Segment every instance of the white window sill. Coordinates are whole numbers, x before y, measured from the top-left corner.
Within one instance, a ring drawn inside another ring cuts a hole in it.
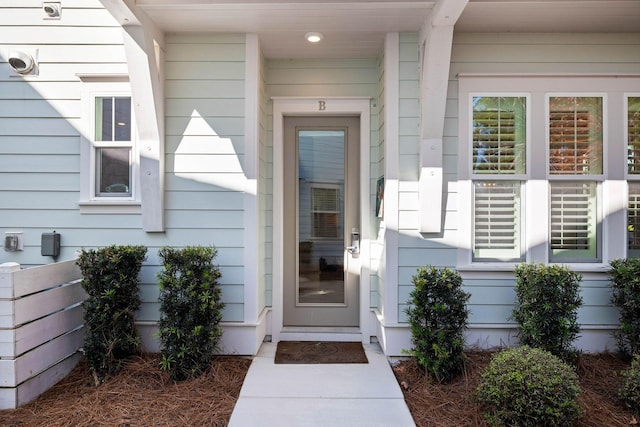
[[[467,271],[473,272],[482,271],[492,272],[496,271],[500,271],[513,272],[519,263],[507,262],[502,263],[477,263],[460,265],[456,266],[457,270],[462,272]]]
[[[504,263],[477,263],[460,265],[456,266],[456,269],[461,272],[513,272],[518,265],[523,264],[520,262],[518,263],[506,262]],[[583,273],[607,273],[610,267],[608,263],[568,263],[548,262],[544,264],[551,265],[555,264],[564,265],[574,272]]]
[[[141,203],[137,201],[107,200],[98,200],[96,201],[83,201],[79,202],[80,210],[80,214],[141,214]]]

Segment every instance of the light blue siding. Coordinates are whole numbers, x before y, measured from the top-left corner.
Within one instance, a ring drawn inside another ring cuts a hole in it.
[[[127,73],[122,41],[122,29],[97,0],[88,0],[65,10],[65,19],[60,21],[40,20],[34,21],[33,16],[41,16],[41,4],[32,2],[18,5],[14,2],[0,5],[0,26],[4,29],[0,58],[0,143],[0,235],[11,230],[24,232],[25,251],[10,253],[0,250],[0,262],[14,261],[26,266],[48,263],[52,258],[40,256],[40,234],[55,230],[62,235],[62,251],[60,259],[72,259],[77,250],[87,245],[99,228],[128,235],[127,242],[139,240],[143,233],[135,229],[140,227],[141,221],[138,215],[107,216],[101,215],[92,216],[80,215],[79,205],[80,173],[81,97],[82,85],[77,74]],[[8,52],[18,47],[30,52],[38,48],[38,75],[23,78],[11,75],[7,61]]]
[[[375,107],[379,103],[381,71],[378,59],[356,59],[352,60],[266,60],[266,93],[268,97],[277,96],[367,96],[372,98],[371,135],[371,153],[381,153],[380,146],[378,120],[379,107]],[[375,190],[376,180],[380,170],[380,154],[371,156],[371,181],[370,194],[372,198],[371,206],[375,208]],[[372,307],[377,303],[377,291],[372,291],[371,300]],[[371,280],[372,289],[377,286],[378,280]],[[269,124],[273,118],[270,114],[267,119]],[[376,213],[370,212],[372,219]],[[269,171],[272,164],[268,164]],[[376,258],[375,264],[379,263]]]
[[[402,179],[400,186],[400,227],[401,231],[399,255],[399,321],[406,321],[404,311],[412,285],[411,278],[421,264],[455,268],[457,259],[457,230],[460,219],[457,211],[458,95],[457,75],[463,73],[638,73],[640,62],[638,52],[640,37],[636,34],[473,34],[455,33],[454,38],[444,131],[444,199],[445,213],[444,232],[442,236],[424,238],[416,233],[418,209],[417,190],[418,163],[415,159],[420,153],[418,119],[415,106],[419,99],[418,88],[417,35],[404,33],[401,38],[401,92],[400,144]],[[465,289],[472,294],[469,304],[471,323],[502,324],[509,323],[515,297],[515,278],[504,278],[504,272],[491,272],[479,273],[462,272],[465,282]],[[581,291],[584,298],[584,306],[579,313],[579,322],[588,325],[617,325],[617,312],[610,305],[608,280],[604,273],[596,279],[583,280]]]
[[[40,256],[40,234],[55,230],[61,234],[62,248],[60,259],[73,258],[77,250],[114,244],[140,244],[148,247],[148,258],[141,274],[143,302],[138,319],[154,321],[159,317],[157,301],[157,273],[161,267],[157,250],[168,245],[177,247],[191,245],[216,246],[219,254],[214,261],[222,271],[223,299],[227,305],[224,321],[243,321],[244,197],[242,190],[244,151],[245,90],[244,73],[245,35],[167,35],[165,50],[166,104],[165,233],[143,233],[140,213],[81,214],[78,202],[80,198],[80,137],[86,112],[81,110],[82,83],[77,74],[128,74],[121,27],[97,0],[89,0],[65,10],[65,21],[41,21],[42,30],[33,27],[33,9],[40,13],[41,5],[0,7],[0,26],[14,28],[7,32],[0,53],[0,67],[7,70],[6,57],[13,44],[38,46],[39,74],[37,78],[10,77],[8,71],[0,75],[0,231],[23,231],[25,251],[0,254],[0,262],[15,261],[27,266],[51,262],[50,258]],[[30,26],[19,25],[26,20]]]
[[[171,35],[166,38],[166,126],[167,142],[165,146],[166,200],[166,214],[167,240],[173,245],[215,245],[218,249],[217,263],[222,273],[223,300],[226,304],[223,321],[243,321],[244,278],[241,267],[243,263],[244,215],[243,183],[245,100],[244,88],[245,46],[244,35]]]

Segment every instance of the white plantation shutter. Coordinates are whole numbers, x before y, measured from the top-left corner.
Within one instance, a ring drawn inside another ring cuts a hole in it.
[[[473,174],[523,174],[525,170],[526,131],[525,124],[526,99],[522,97],[473,97]]]
[[[338,188],[328,187],[314,187],[312,189],[312,210],[313,232],[313,237],[320,238],[334,238],[339,236],[340,230],[339,217],[340,219],[340,193]]]
[[[629,97],[627,100],[627,149],[628,155],[627,159],[628,167],[628,172],[631,176],[640,174],[640,97]],[[629,181],[628,186],[627,232],[628,237],[627,248],[627,257],[640,257],[640,181]]]
[[[551,183],[551,235],[550,239],[551,261],[598,261],[598,224],[596,200],[596,193],[597,187],[595,182],[579,182],[557,181]]]
[[[640,183],[629,183],[628,196],[627,226],[628,236],[628,257],[640,257]]]
[[[602,97],[550,97],[549,102],[549,169],[551,174],[562,175],[590,175],[602,173]]]
[[[474,96],[472,100],[472,173],[476,178],[473,184],[473,261],[518,260],[522,259],[521,200],[521,182],[501,180],[506,176],[524,175],[526,171],[526,109],[527,97]]]
[[[628,163],[628,173],[636,175],[640,173],[640,97],[628,97],[627,130]]]
[[[559,175],[572,176],[597,175],[602,173],[603,127],[603,97],[549,97],[548,123],[549,171],[551,177]],[[597,206],[598,204],[597,185],[596,181],[563,181],[555,179],[550,182],[550,260],[561,262],[600,262],[600,237]]]
[[[491,259],[510,260],[522,259],[520,239],[521,235],[520,224],[521,213],[520,192],[521,183],[516,181],[480,181],[474,183],[474,247],[473,256],[475,261]]]

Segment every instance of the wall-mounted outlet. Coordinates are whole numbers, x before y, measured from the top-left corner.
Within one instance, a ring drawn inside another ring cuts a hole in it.
[[[4,249],[11,252],[16,251],[21,251],[24,249],[23,238],[23,232],[16,232],[10,231],[12,232],[5,232],[4,245]]]

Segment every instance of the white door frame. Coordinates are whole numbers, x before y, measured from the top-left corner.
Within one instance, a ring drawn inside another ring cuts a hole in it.
[[[285,116],[302,116],[306,115],[323,116],[337,116],[341,115],[358,116],[360,120],[360,230],[361,236],[360,259],[361,264],[360,279],[360,328],[362,342],[369,342],[370,336],[375,335],[371,329],[376,327],[371,320],[370,299],[370,217],[371,213],[370,190],[370,97],[273,97],[273,261],[271,334],[273,342],[280,342],[283,330],[283,262],[284,244],[282,236],[284,228],[283,219],[284,205],[283,182],[283,171],[284,165],[283,154],[284,141],[283,122]],[[341,334],[345,331],[322,328],[316,336],[310,327],[307,331],[302,330],[301,335],[297,335],[295,339],[304,338],[330,340],[348,340],[348,334]]]

